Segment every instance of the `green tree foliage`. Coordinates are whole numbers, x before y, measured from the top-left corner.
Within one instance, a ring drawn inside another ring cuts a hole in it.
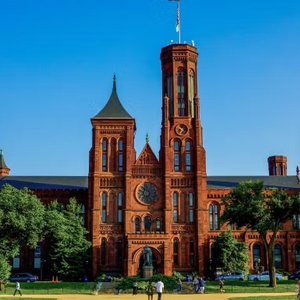
[[[8,261],[19,254],[21,246],[29,246],[33,248],[41,241],[43,234],[45,209],[38,198],[33,193],[27,189],[20,190],[6,184],[0,191],[0,262],[1,266],[0,271],[0,279],[6,279],[8,274],[10,273],[10,268],[7,264]]]
[[[257,231],[264,243],[268,258],[268,267],[270,274],[270,281],[269,285],[273,287],[277,286],[276,285],[274,254],[274,248],[277,234],[281,225],[292,218],[293,214],[300,214],[300,194],[289,195],[284,191],[275,189],[266,191],[264,189],[263,182],[243,182],[228,195],[222,199],[225,209],[222,220],[241,227],[245,226],[248,229]]]
[[[84,276],[87,270],[87,261],[89,260],[88,251],[91,245],[91,244],[87,239],[87,231],[84,226],[84,222],[82,214],[82,206],[77,203],[76,199],[71,198],[68,204],[64,210],[61,205],[55,201],[48,206],[46,217],[46,238],[49,245],[49,251],[48,253],[53,274],[58,275],[63,279],[73,280],[77,280],[83,276]]]
[[[240,243],[235,239],[230,231],[226,231],[217,237],[212,246],[212,251],[214,263],[217,267],[222,268],[226,272],[243,271],[248,274],[248,251],[246,243]]]

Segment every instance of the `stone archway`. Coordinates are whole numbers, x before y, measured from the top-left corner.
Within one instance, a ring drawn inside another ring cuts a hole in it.
[[[150,246],[148,244],[148,247],[152,250],[153,270],[154,273],[163,273],[163,269],[164,267],[163,263],[163,259],[162,255],[158,249]],[[135,251],[133,255],[134,275],[141,275],[142,273],[143,259],[143,250],[145,246],[143,246],[141,247]]]

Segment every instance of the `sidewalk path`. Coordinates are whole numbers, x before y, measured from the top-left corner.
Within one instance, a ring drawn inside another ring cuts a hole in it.
[[[229,298],[240,297],[244,297],[264,295],[268,296],[273,295],[271,296],[290,295],[295,295],[295,293],[234,293],[228,294],[224,293],[225,294],[167,294],[163,294],[162,300],[228,300]],[[128,294],[112,295],[108,294],[92,295],[79,295],[75,294],[67,295],[29,295],[23,294],[23,297],[37,298],[41,298],[45,299],[50,298],[55,298],[59,300],[94,300],[92,299],[99,300],[147,300],[147,294],[142,294],[134,295]],[[10,297],[13,295],[1,295],[0,299],[5,299],[6,297]],[[157,300],[156,294],[152,300]],[[19,297],[15,297],[16,299]]]

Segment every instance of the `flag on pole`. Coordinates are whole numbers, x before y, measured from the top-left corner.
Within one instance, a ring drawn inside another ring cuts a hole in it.
[[[179,3],[177,3],[177,11],[176,26],[176,32],[180,32],[180,10]]]

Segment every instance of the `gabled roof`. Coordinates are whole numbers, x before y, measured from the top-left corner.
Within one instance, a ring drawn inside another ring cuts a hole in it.
[[[0,169],[9,169],[6,164],[4,158],[3,151],[1,148],[0,153]]]
[[[159,163],[159,162],[154,153],[148,142],[147,142],[137,160],[135,163],[135,165],[158,165]]]
[[[103,109],[95,116],[91,119],[133,119],[130,115],[125,109],[121,103],[117,94],[116,87],[116,77],[114,74],[113,83],[113,87],[111,95],[108,101]]]

